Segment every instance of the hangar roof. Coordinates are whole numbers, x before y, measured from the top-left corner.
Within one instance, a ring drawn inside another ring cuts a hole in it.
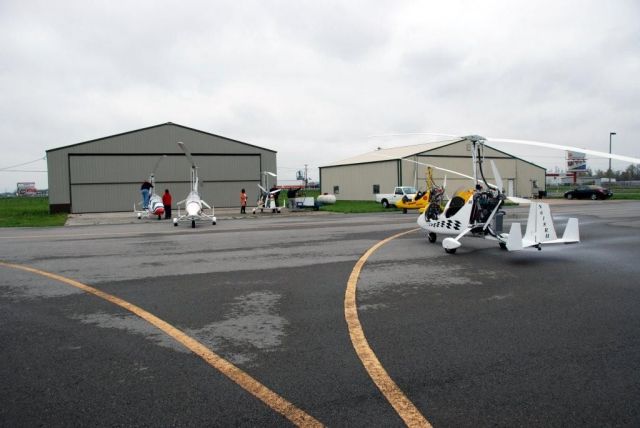
[[[276,153],[276,151],[262,147],[218,135],[203,131],[170,122],[165,123],[143,128],[134,130],[112,135],[90,140],[65,146],[53,148],[45,151],[47,152],[51,152],[85,144],[92,143],[103,140],[128,134],[144,131],[155,128],[166,126],[173,126],[182,128],[219,138],[220,138],[237,143]]]
[[[401,159],[416,155],[439,148],[458,142],[463,141],[462,139],[451,139],[453,140],[438,141],[391,148],[379,148],[373,151],[349,158],[338,161],[325,165],[326,167],[377,162]]]

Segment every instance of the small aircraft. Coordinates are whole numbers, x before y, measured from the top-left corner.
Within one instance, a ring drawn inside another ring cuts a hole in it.
[[[541,250],[541,245],[557,243],[576,243],[580,241],[578,220],[574,217],[569,219],[562,238],[557,238],[549,205],[542,202],[533,202],[528,199],[505,196],[501,177],[493,161],[491,163],[496,184],[489,184],[483,174],[483,148],[486,141],[527,145],[554,149],[580,152],[591,155],[634,163],[640,163],[639,158],[602,152],[575,147],[535,141],[497,138],[486,138],[476,135],[471,135],[464,137],[449,134],[419,133],[403,133],[397,134],[376,135],[373,137],[389,137],[413,135],[424,135],[452,137],[470,141],[472,145],[472,155],[473,177],[454,171],[427,164],[422,164],[474,180],[475,187],[458,191],[442,210],[439,206],[432,204],[417,218],[417,223],[428,232],[428,240],[433,243],[437,241],[437,233],[456,236],[443,239],[442,245],[447,253],[453,254],[461,246],[460,239],[466,236],[479,237],[496,241],[502,249],[513,251],[531,247]],[[497,221],[492,225],[493,220],[504,214],[500,209],[506,199],[523,204],[531,204],[524,237],[519,223],[513,223],[508,234],[497,230]],[[478,171],[486,188],[483,188],[477,177]]]
[[[280,207],[277,206],[277,201],[279,193],[281,189],[272,188],[267,192],[266,187],[268,187],[268,176],[277,177],[275,173],[267,171],[263,171],[263,182],[265,186],[258,184],[258,188],[260,189],[260,195],[257,202],[257,206],[252,210],[252,214],[256,214],[258,208],[262,214],[265,209],[271,209],[273,213],[280,213],[284,205]]]
[[[152,185],[151,190],[151,194],[149,200],[149,204],[147,208],[142,207],[142,204],[135,204],[133,209],[138,219],[142,219],[142,217],[149,218],[156,215],[160,221],[165,211],[162,199],[155,191],[155,173],[160,163],[167,155],[162,155],[157,161],[149,177],[149,181]],[[140,209],[136,209],[136,205],[140,205]]]
[[[178,209],[178,216],[172,219],[174,226],[178,226],[178,222],[191,222],[191,227],[195,229],[196,221],[211,221],[213,225],[216,225],[216,219],[213,206],[202,200],[198,191],[198,183],[197,166],[189,151],[183,142],[177,142],[179,146],[184,153],[191,164],[191,189],[187,197],[183,200],[177,203]],[[180,209],[180,205],[184,205],[185,214],[181,216]],[[206,214],[203,207],[208,208],[212,214]]]
[[[446,252],[452,254],[461,246],[460,240],[466,236],[478,237],[496,241],[502,249],[514,251],[533,246],[539,250],[543,244],[562,243],[576,243],[580,241],[578,221],[575,217],[569,219],[562,238],[557,238],[549,205],[542,202],[533,203],[527,199],[507,196],[504,192],[502,180],[494,162],[490,161],[496,184],[491,184],[486,180],[483,168],[483,150],[485,138],[475,135],[463,137],[472,143],[472,159],[475,187],[458,191],[442,210],[438,205],[431,205],[417,220],[418,225],[428,231],[428,242],[436,242],[437,234],[454,235],[443,240],[442,245]],[[523,238],[520,223],[513,223],[508,234],[497,230],[495,219],[505,213],[499,210],[507,199],[517,203],[531,204],[525,234]],[[478,172],[482,180],[477,177]]]
[[[425,211],[432,201],[443,207],[444,205],[446,182],[446,175],[442,186],[438,186],[433,179],[432,172],[432,166],[427,166],[426,183],[426,191],[424,192],[419,191],[416,195],[414,199],[411,200],[405,196],[399,201],[395,203],[396,207],[402,209],[404,214],[411,209],[417,209],[421,213]]]

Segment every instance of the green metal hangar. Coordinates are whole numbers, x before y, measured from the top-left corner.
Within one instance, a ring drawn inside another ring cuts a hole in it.
[[[427,167],[421,164],[428,164],[473,176],[471,142],[465,139],[456,139],[391,148],[381,148],[377,150],[320,167],[321,193],[334,193],[337,200],[373,200],[376,193],[392,193],[395,186],[412,186],[425,191]],[[545,188],[545,168],[485,145],[484,150],[484,157],[487,161],[483,168],[484,174],[488,181],[493,182],[493,172],[488,160],[494,161],[504,182],[505,190],[509,196],[532,197]],[[432,173],[436,183],[442,184],[446,174],[447,182],[447,191],[450,195],[458,189],[472,185],[470,180],[454,174],[434,169]]]
[[[168,188],[173,196],[173,204],[185,198],[190,190],[191,165],[176,142],[184,142],[198,166],[199,190],[203,199],[216,207],[226,207],[239,206],[239,193],[242,188],[246,189],[250,200],[257,200],[262,171],[276,171],[277,164],[275,151],[168,122],[158,125],[58,148],[47,150],[50,212],[86,213],[97,212],[119,212],[133,210],[134,204],[141,201],[140,184],[149,177],[156,163],[164,155],[155,173],[156,191],[160,194]]]

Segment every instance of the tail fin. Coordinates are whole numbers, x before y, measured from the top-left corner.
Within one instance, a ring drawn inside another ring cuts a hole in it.
[[[562,239],[565,243],[580,242],[579,230],[578,219],[576,218],[570,218],[566,226]]]
[[[532,245],[543,243],[547,241],[553,241],[557,240],[557,237],[553,223],[553,219],[551,215],[550,209],[548,204],[540,202],[536,202],[535,204],[531,204],[529,214],[527,226],[524,238],[525,243],[532,242]]]
[[[508,235],[507,243],[506,244],[507,250],[512,251],[523,250],[523,240],[522,238],[521,227],[519,223],[512,223],[510,231]]]

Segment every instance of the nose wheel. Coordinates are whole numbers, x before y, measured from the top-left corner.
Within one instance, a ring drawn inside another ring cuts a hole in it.
[[[428,241],[431,243],[435,243],[437,238],[437,237],[436,233],[433,232],[429,232],[428,235]]]

